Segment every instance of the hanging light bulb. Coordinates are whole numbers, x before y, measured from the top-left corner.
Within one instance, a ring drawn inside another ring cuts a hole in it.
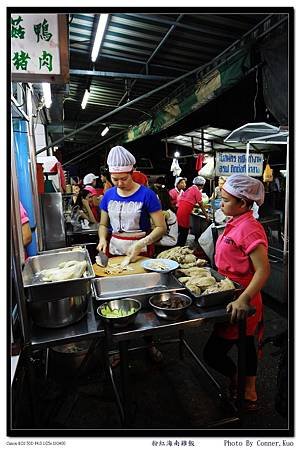
[[[102,130],[101,135],[102,137],[106,135],[108,133],[109,129],[109,127],[107,126]]]

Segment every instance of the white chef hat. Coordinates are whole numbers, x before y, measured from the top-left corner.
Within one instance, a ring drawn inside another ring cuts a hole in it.
[[[187,181],[187,178],[183,177],[176,177],[174,185],[175,187],[176,188],[179,183],[183,180]]]
[[[90,184],[95,180],[100,177],[93,174],[94,173],[90,173],[86,175],[83,180],[83,184],[86,185]]]
[[[107,163],[109,167],[109,173],[120,173],[131,172],[136,161],[135,157],[127,150],[121,146],[114,146],[110,151],[107,158]]]
[[[262,182],[257,179],[251,177],[246,175],[240,174],[234,174],[229,177],[224,184],[223,189],[230,194],[238,198],[247,200],[254,201],[260,206],[263,204],[264,200],[265,191]]]
[[[203,186],[206,182],[205,178],[201,176],[198,176],[193,179],[193,184],[197,185],[201,185]]]

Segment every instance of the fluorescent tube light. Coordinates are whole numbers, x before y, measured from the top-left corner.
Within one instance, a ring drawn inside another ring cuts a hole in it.
[[[102,137],[106,135],[109,130],[109,127],[107,126],[102,130],[101,135]]]
[[[99,51],[103,37],[109,14],[100,14],[100,16],[97,29],[93,47],[91,57],[92,62],[95,62],[98,56]]]
[[[85,90],[85,91],[81,105],[81,108],[84,109],[85,109],[89,96],[90,93],[88,89]]]
[[[51,92],[51,88],[50,83],[42,83],[42,87],[43,91],[44,100],[46,108],[50,108],[50,107],[52,103]]]

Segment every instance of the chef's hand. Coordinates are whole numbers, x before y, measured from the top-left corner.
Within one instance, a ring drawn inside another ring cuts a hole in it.
[[[106,239],[100,239],[97,248],[98,251],[103,251],[105,254],[107,247],[107,243]]]
[[[227,305],[226,310],[227,312],[231,312],[231,323],[234,323],[238,321],[247,317],[247,313],[250,308],[249,304],[250,300],[250,298],[247,294],[243,293],[238,298],[238,299],[232,302]]]
[[[138,256],[141,252],[142,250],[147,244],[145,240],[145,238],[138,240],[128,248],[127,253],[128,257],[129,255],[130,262],[135,262]]]

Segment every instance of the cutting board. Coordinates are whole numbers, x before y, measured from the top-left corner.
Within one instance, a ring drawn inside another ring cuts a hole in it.
[[[128,264],[133,269],[132,271],[128,271],[126,270],[120,273],[116,274],[109,274],[105,273],[105,268],[98,266],[100,265],[94,264],[93,267],[96,276],[102,277],[105,276],[111,276],[109,277],[116,276],[127,275],[136,274],[147,273],[147,271],[141,266],[141,262],[150,259],[150,258],[139,256],[136,262]],[[124,260],[125,256],[115,256],[117,257],[113,257],[109,258],[109,264],[119,264]]]

